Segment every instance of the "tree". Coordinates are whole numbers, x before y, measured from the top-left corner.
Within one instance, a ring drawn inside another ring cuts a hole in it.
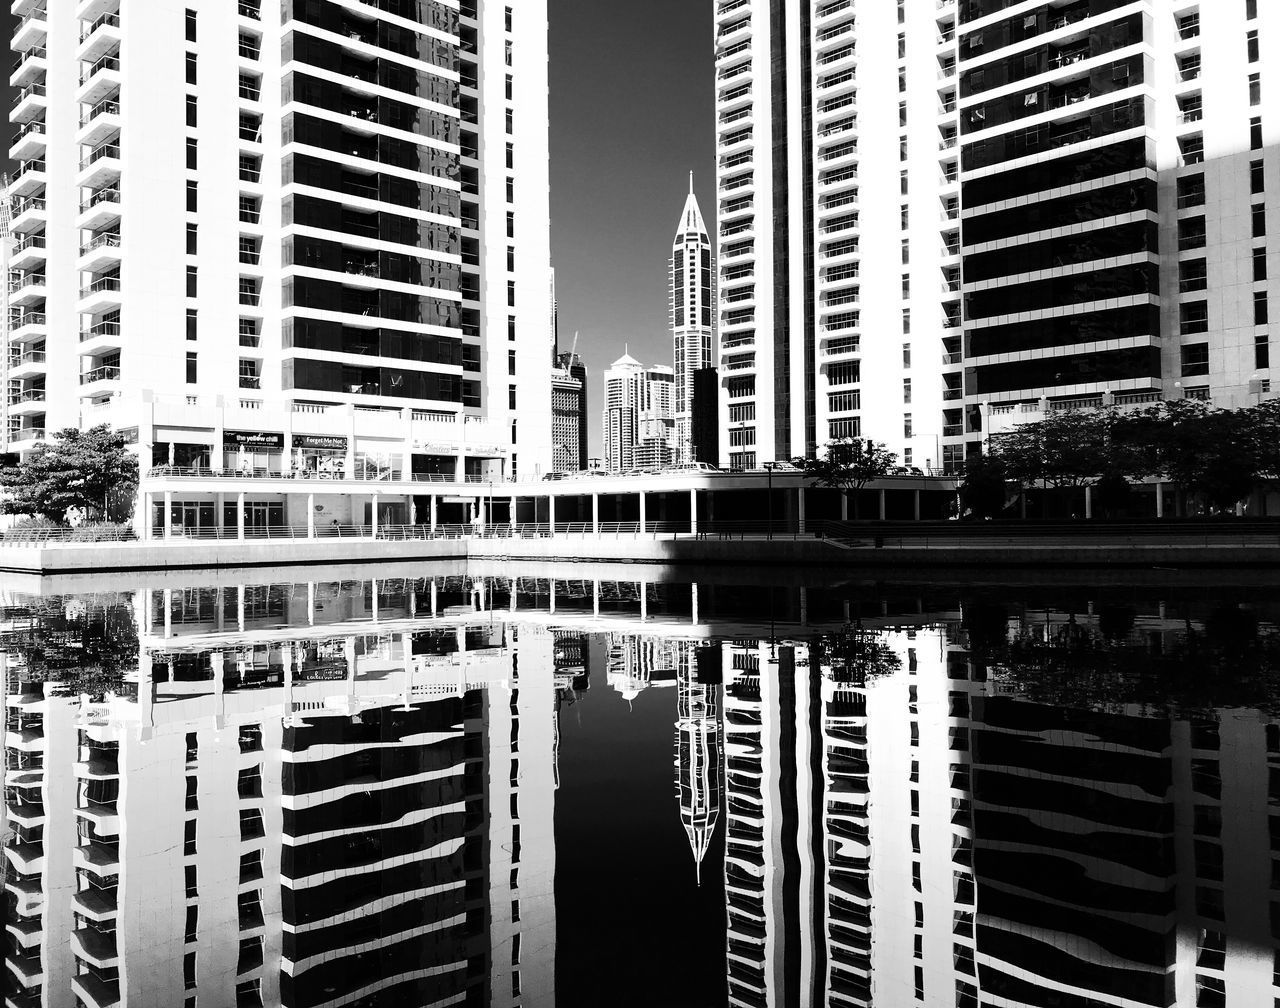
[[[818,485],[839,489],[848,497],[850,489],[855,491],[852,496],[855,520],[859,517],[859,492],[871,481],[886,477],[894,472],[898,464],[897,456],[883,444],[867,439],[851,438],[828,443],[825,457],[816,459],[797,458],[792,462]]]
[[[1121,472],[1113,470],[1104,474],[1098,482],[1094,492],[1094,505],[1105,517],[1114,517],[1125,509],[1132,498],[1132,487]]]
[[[130,516],[139,476],[137,458],[127,449],[125,436],[105,424],[84,431],[69,428],[58,431],[52,441],[39,444],[23,462],[0,471],[0,481],[7,495],[0,506],[5,513],[43,516],[54,522],[64,522],[68,508],[77,507],[104,520],[125,521]]]
[[[1061,410],[1049,414],[1040,420],[1020,425],[992,439],[994,452],[1004,461],[1009,477],[1024,485],[1039,483],[1056,488],[1078,488],[1087,484],[1100,473],[1106,449],[1108,423],[1107,414],[1097,410]]]
[[[958,488],[960,497],[961,515],[967,512],[984,519],[995,518],[1003,511],[1006,501],[1006,486],[1007,474],[1005,462],[999,455],[981,455],[968,461],[965,468],[964,478]]]
[[[1254,422],[1258,418],[1247,411],[1214,410],[1201,402],[1183,400],[1163,403],[1158,454],[1160,470],[1186,492],[1203,496],[1212,509],[1228,512],[1253,490],[1259,480],[1262,459]]]

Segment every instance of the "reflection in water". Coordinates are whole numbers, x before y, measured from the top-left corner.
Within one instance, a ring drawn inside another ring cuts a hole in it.
[[[719,1004],[750,1006],[1265,1006],[1280,996],[1280,726],[1272,681],[1280,657],[1272,612],[1204,601],[1171,609],[1141,600],[1102,606],[941,595],[853,600],[836,593],[457,577],[143,591],[130,596],[26,599],[4,611],[6,1005],[552,1006],[559,990],[580,990],[580,961],[626,957],[635,937],[670,924],[609,903],[605,878],[586,897],[574,873],[583,853],[557,838],[590,836],[592,822],[555,823],[556,803],[586,791],[590,802],[648,769],[628,734],[653,731],[643,712],[663,709],[674,766],[674,800],[617,855],[671,863],[666,915],[703,914],[686,887],[710,889],[720,909],[695,927],[715,957],[682,948],[681,960],[718,973]],[[597,1003],[684,1004],[681,971],[653,961],[642,990],[598,988]],[[560,764],[605,706],[624,707],[628,729],[583,754],[602,770],[561,777]],[[597,925],[590,948],[557,942],[557,897]]]

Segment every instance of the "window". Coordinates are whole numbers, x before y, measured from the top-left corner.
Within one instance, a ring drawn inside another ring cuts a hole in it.
[[[508,316],[508,337],[510,341],[516,341],[516,318],[513,316]]]
[[[1261,94],[1260,73],[1249,74],[1248,80],[1249,96],[1249,104],[1252,106],[1257,106],[1261,104]]]
[[[197,42],[197,15],[195,11],[188,9],[185,13],[185,35],[186,41],[193,42]]]
[[[740,427],[729,430],[729,442],[731,446],[738,447],[751,446],[755,444],[756,436],[756,432],[754,427]]]
[[[1263,161],[1260,160],[1251,162],[1250,169],[1250,192],[1253,194],[1259,194],[1263,192],[1265,187],[1264,178],[1264,165]]]
[[[911,367],[911,344],[907,343],[903,343],[903,365],[906,369]]]
[[[1185,250],[1205,247],[1206,242],[1205,235],[1205,217],[1201,216],[1178,220],[1178,246],[1180,250]]]
[[[1268,306],[1268,297],[1266,291],[1259,291],[1254,293],[1254,324],[1257,326],[1268,324],[1269,309]]]
[[[1255,368],[1269,368],[1269,340],[1266,333],[1260,333],[1255,336],[1254,350],[1255,348]]]
[[[197,225],[189,222],[186,226],[186,255],[196,255],[198,248],[198,234]]]
[[[196,138],[188,138],[186,142],[186,166],[188,170],[196,170],[198,166],[198,144]]]
[[[252,359],[240,359],[238,369],[239,387],[246,389],[261,389],[260,362]]]
[[[1183,164],[1188,165],[1200,164],[1204,161],[1203,136],[1198,134],[1190,136],[1179,138],[1178,142]]]
[[[1207,289],[1207,264],[1205,259],[1186,260],[1179,264],[1180,291],[1185,293]]]
[[[828,384],[833,387],[855,384],[860,381],[860,362],[856,361],[834,363],[828,367]]]
[[[198,296],[198,268],[194,266],[188,266],[186,272],[186,296],[190,298],[194,298]]]
[[[1254,117],[1250,119],[1250,148],[1253,150],[1261,150],[1263,145],[1261,117]]]
[[[186,83],[193,85],[198,83],[197,64],[197,58],[195,54],[191,53],[186,53]]]
[[[197,212],[198,206],[198,183],[188,180],[186,188],[187,192],[186,207],[187,211],[192,213]]]
[[[197,383],[198,377],[197,353],[189,351],[186,355],[186,383],[193,384]]]
[[[514,307],[516,303],[516,282],[512,280],[507,281],[508,304],[510,307]]]
[[[1253,278],[1256,283],[1267,280],[1267,260],[1265,248],[1258,248],[1253,250]]]
[[[1177,205],[1180,210],[1205,204],[1205,183],[1203,174],[1181,176],[1177,181]]]
[[[912,380],[909,378],[903,380],[903,399],[904,403],[911,403],[912,399]]]
[[[754,403],[746,403],[748,404],[731,405],[729,408],[729,419],[730,423],[736,423],[754,421],[756,417],[756,408]]]
[[[198,316],[197,309],[193,308],[188,308],[186,314],[186,340],[193,340],[197,339],[198,321]]]
[[[508,351],[508,360],[509,376],[516,376],[516,351],[512,349]]]
[[[508,390],[508,399],[509,409],[513,411],[517,410],[517,386],[511,385]]]
[[[188,127],[196,127],[198,117],[196,97],[188,95],[186,99],[186,123]]]
[[[1264,205],[1257,205],[1252,208],[1252,233],[1253,237],[1262,237],[1266,235],[1266,213]]]
[[[913,437],[913,415],[908,413],[903,416],[903,431],[905,439]]]
[[[829,412],[833,413],[850,412],[860,409],[860,392],[855,390],[846,392],[830,393],[828,397]]]
[[[911,312],[910,308],[904,308],[902,311],[902,329],[903,335],[909,335],[911,332]]]
[[[829,421],[829,439],[836,440],[858,437],[861,435],[860,418],[855,417]]]
[[[1181,348],[1181,373],[1183,377],[1207,375],[1209,371],[1209,343],[1184,344]]]
[[[1208,319],[1207,302],[1197,301],[1180,305],[1180,330],[1183,335],[1200,334],[1208,331]]]
[[[1254,63],[1259,61],[1260,57],[1259,34],[1257,30],[1251,30],[1246,34],[1247,52],[1247,58],[1249,63]]]
[[[515,238],[515,212],[509,212],[506,214],[507,232],[507,238]]]

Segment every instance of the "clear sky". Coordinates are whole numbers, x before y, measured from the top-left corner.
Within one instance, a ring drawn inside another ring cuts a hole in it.
[[[557,278],[562,346],[570,347],[575,329],[581,332],[578,348],[590,370],[589,407],[592,454],[599,454],[602,371],[630,345],[632,355],[646,363],[673,364],[667,317],[667,260],[692,170],[707,223],[714,227],[713,0],[550,0],[552,241]],[[5,37],[11,36],[13,16],[3,9]]]
[[[633,356],[645,363],[673,364],[667,314],[667,263],[692,169],[704,217],[715,226],[713,0],[549,0],[551,32],[551,186],[553,263],[556,269],[561,343],[566,348],[580,330],[579,348],[590,371],[589,405],[592,454],[599,454],[602,371],[629,346]]]

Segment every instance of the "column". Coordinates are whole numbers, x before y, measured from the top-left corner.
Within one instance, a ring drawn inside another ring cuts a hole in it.
[[[807,501],[805,488],[802,486],[797,489],[797,530],[798,534],[803,535],[807,534],[807,518],[806,505]]]
[[[549,585],[549,613],[554,614],[556,610],[556,584],[555,579],[551,578],[548,583]]]
[[[243,541],[246,537],[245,531],[246,515],[246,495],[243,491],[237,494],[237,539]]]
[[[840,521],[848,521],[849,515],[849,502],[847,492],[842,491],[840,499]]]
[[[218,537],[221,539],[225,531],[225,517],[224,513],[225,505],[225,496],[221,491],[215,495],[215,526],[218,531]]]
[[[315,616],[316,583],[313,581],[309,581],[307,587],[307,614],[309,626],[314,626]]]
[[[433,578],[430,583],[430,612],[432,617],[437,616],[438,605],[437,601],[438,589],[436,580]]]
[[[646,508],[646,494],[642,489],[639,493],[639,515],[640,533],[646,532],[647,521]]]
[[[691,624],[696,625],[700,622],[699,601],[699,586],[697,582],[691,582]]]
[[[315,510],[315,497],[314,493],[307,493],[307,538],[312,539],[316,538]]]
[[[516,613],[518,604],[518,577],[512,576],[509,580],[509,607],[511,613]]]
[[[594,535],[599,535],[600,528],[599,523],[599,493],[592,493],[592,530]]]
[[[600,583],[599,579],[595,579],[592,584],[593,616],[598,618],[600,614]]]
[[[1155,482],[1156,504],[1156,518],[1164,518],[1164,511],[1163,492],[1164,486],[1163,482]]]
[[[1093,516],[1092,511],[1092,486],[1086,485],[1084,489],[1085,505],[1085,518],[1090,520]]]
[[[556,498],[552,493],[548,497],[548,512],[550,529],[553,536],[555,534],[556,518]]]
[[[434,535],[437,529],[437,496],[433,494],[429,496],[429,529],[431,534]]]
[[[913,516],[915,521],[920,521],[922,512],[921,507],[922,497],[921,490],[918,488],[913,491]]]
[[[378,579],[374,578],[370,581],[371,587],[371,616],[372,622],[376,624],[379,620],[379,601],[378,597],[379,587]]]
[[[172,530],[172,492],[166,490],[163,495],[163,517],[162,521],[163,537],[166,541],[171,538]]]
[[[376,539],[378,535],[378,496],[375,492],[371,497],[371,531],[372,537]]]
[[[147,491],[142,493],[142,509],[140,534],[143,541],[150,541],[154,539],[153,518],[153,510],[154,506],[153,495]],[[139,516],[135,516],[135,528],[137,527]]]
[[[236,586],[237,600],[237,631],[242,634],[245,632],[245,585],[241,584]]]
[[[642,623],[647,621],[647,585],[642,581],[638,585],[639,589],[640,611],[640,619]]]
[[[887,511],[886,496],[886,490],[883,488],[879,490],[878,498],[879,512],[879,519],[883,522],[886,518]]]
[[[219,730],[225,725],[225,674],[224,669],[225,653],[220,650],[211,654],[211,663],[213,675],[214,689],[215,725]]]
[[[690,489],[689,493],[690,503],[690,533],[697,536],[698,530],[698,506],[697,493],[696,489]]]
[[[172,589],[166,588],[162,594],[164,612],[163,633],[163,637],[168,640],[172,635]]]
[[[416,527],[417,523],[417,511],[416,496],[411,493],[409,496],[409,523],[411,527]]]
[[[799,587],[799,618],[801,626],[807,626],[809,622],[808,615],[808,608],[807,589],[804,587]]]

